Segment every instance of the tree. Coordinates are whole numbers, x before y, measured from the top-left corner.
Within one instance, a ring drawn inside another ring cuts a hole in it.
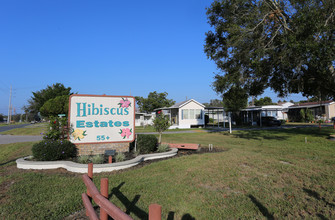
[[[210,103],[202,103],[207,107],[223,107],[223,101],[218,99],[212,99],[211,98]]]
[[[148,98],[144,98],[139,96],[135,96],[136,102],[141,112],[151,113],[152,112],[156,109],[159,108],[172,106],[176,102],[171,99],[167,99],[168,92],[161,93],[157,93],[156,91],[149,93]]]
[[[1,113],[0,115],[0,122],[3,122],[4,121],[4,117]]]
[[[45,116],[58,116],[58,114],[68,114],[69,96],[70,95],[65,95],[61,96],[58,96],[54,98],[50,99],[44,103],[42,107],[40,109],[41,114]]]
[[[170,124],[169,119],[169,117],[165,116],[160,110],[157,115],[153,122],[153,126],[155,129],[159,134],[159,138],[158,142],[160,145],[161,141],[161,138],[162,134],[165,130],[169,128]]]
[[[260,98],[259,100],[256,99],[254,103],[255,103],[255,106],[260,106],[271,105],[275,104],[271,101],[273,100],[269,97],[265,96],[264,98]]]
[[[25,111],[31,113],[35,115],[39,112],[40,112],[41,107],[49,100],[58,97],[56,96],[61,96],[65,95],[69,96],[73,94],[72,92],[71,94],[71,87],[66,87],[62,84],[60,83],[56,83],[51,86],[47,86],[47,88],[36,92],[33,92],[33,95],[30,100],[28,100],[29,105],[25,107]],[[47,116],[49,115],[42,114],[42,116]]]
[[[239,116],[239,111],[247,106],[248,96],[243,88],[236,86],[232,86],[227,92],[223,94],[223,102],[224,108],[226,112],[233,112],[232,117],[235,122],[239,125],[242,123],[241,119]]]
[[[313,0],[246,0],[215,0],[207,11],[209,23],[215,30],[206,32],[206,41],[204,49],[208,57],[214,61],[221,72],[216,74],[213,89],[219,93],[224,94],[233,87],[241,87],[250,96],[257,96],[263,93],[266,88],[271,87],[279,96],[283,97],[291,93],[301,93],[305,96],[315,96],[321,99],[335,99],[335,73],[334,69],[335,51],[334,43],[335,37],[334,33],[335,27],[335,1]]]

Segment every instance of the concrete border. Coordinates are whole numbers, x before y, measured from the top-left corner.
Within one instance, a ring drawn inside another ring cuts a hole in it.
[[[87,173],[88,169],[88,164],[81,164],[70,161],[30,161],[25,159],[31,158],[33,156],[27,156],[29,157],[20,158],[16,160],[17,168],[22,169],[37,169],[35,170],[52,169],[63,168],[71,172],[80,173]],[[164,158],[172,157],[176,155],[179,149],[174,148],[167,152],[140,155],[133,159],[121,162],[109,164],[93,164],[93,172],[96,173],[105,172],[109,172],[117,170],[125,169],[136,165],[143,161]]]

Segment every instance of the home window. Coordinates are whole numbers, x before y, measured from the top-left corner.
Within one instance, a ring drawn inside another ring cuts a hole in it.
[[[202,110],[198,109],[183,109],[182,112],[182,119],[202,119]]]
[[[188,109],[184,109],[182,112],[183,116],[183,119],[189,119],[189,115],[188,117],[189,112]]]

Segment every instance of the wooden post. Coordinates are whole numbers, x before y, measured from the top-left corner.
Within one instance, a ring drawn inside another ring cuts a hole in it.
[[[108,178],[101,178],[101,184],[100,191],[101,195],[107,199],[108,199]],[[100,207],[100,219],[103,220],[108,220],[108,215],[105,210],[104,211],[102,207]]]
[[[149,220],[161,220],[161,211],[162,207],[160,205],[156,204],[153,204],[149,205]]]
[[[88,175],[92,180],[93,178],[93,163],[89,163],[88,166]]]
[[[108,163],[111,164],[112,162],[112,156],[110,155],[108,159]]]
[[[88,166],[88,174],[87,174],[90,179],[93,180],[93,163],[89,163]],[[92,195],[88,189],[87,190],[87,195],[91,203],[92,203]],[[86,216],[89,216],[88,211],[86,211]]]

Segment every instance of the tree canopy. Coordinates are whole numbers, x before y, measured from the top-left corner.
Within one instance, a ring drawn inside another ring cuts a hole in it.
[[[171,99],[167,99],[168,92],[158,93],[155,91],[149,93],[147,98],[144,98],[139,96],[135,96],[136,102],[141,112],[143,112],[150,113],[154,111],[154,109],[171,106],[176,103],[175,102],[175,101]]]
[[[335,1],[325,0],[215,0],[207,10],[208,20],[213,29],[207,32],[204,50],[209,59],[213,60],[221,72],[216,74],[213,88],[216,92],[227,95],[231,89],[238,87],[242,89],[250,96],[257,96],[263,93],[266,88],[271,87],[279,96],[284,97],[291,93],[300,93],[307,97],[317,97],[321,99],[335,99],[335,74],[334,67],[335,49],[334,45],[335,39]]]
[[[211,98],[210,103],[203,103],[203,105],[205,105],[207,107],[223,107],[223,101],[218,99],[212,99]]]
[[[267,96],[263,97],[265,98],[255,99],[254,104],[256,106],[260,106],[271,105],[275,104],[270,97]]]
[[[58,114],[68,114],[69,100],[69,95],[64,95],[62,96],[58,96],[54,98],[50,99],[44,103],[40,110],[41,115],[48,116],[58,116]]]
[[[42,112],[41,108],[48,100],[53,99],[59,96],[68,96],[72,95],[71,91],[71,87],[66,87],[62,84],[61,83],[57,83],[50,86],[48,84],[47,88],[36,92],[33,92],[33,95],[30,100],[28,100],[29,105],[25,107],[25,111],[36,115],[37,113],[41,111],[41,115],[44,116],[49,116],[47,112],[44,108]]]

